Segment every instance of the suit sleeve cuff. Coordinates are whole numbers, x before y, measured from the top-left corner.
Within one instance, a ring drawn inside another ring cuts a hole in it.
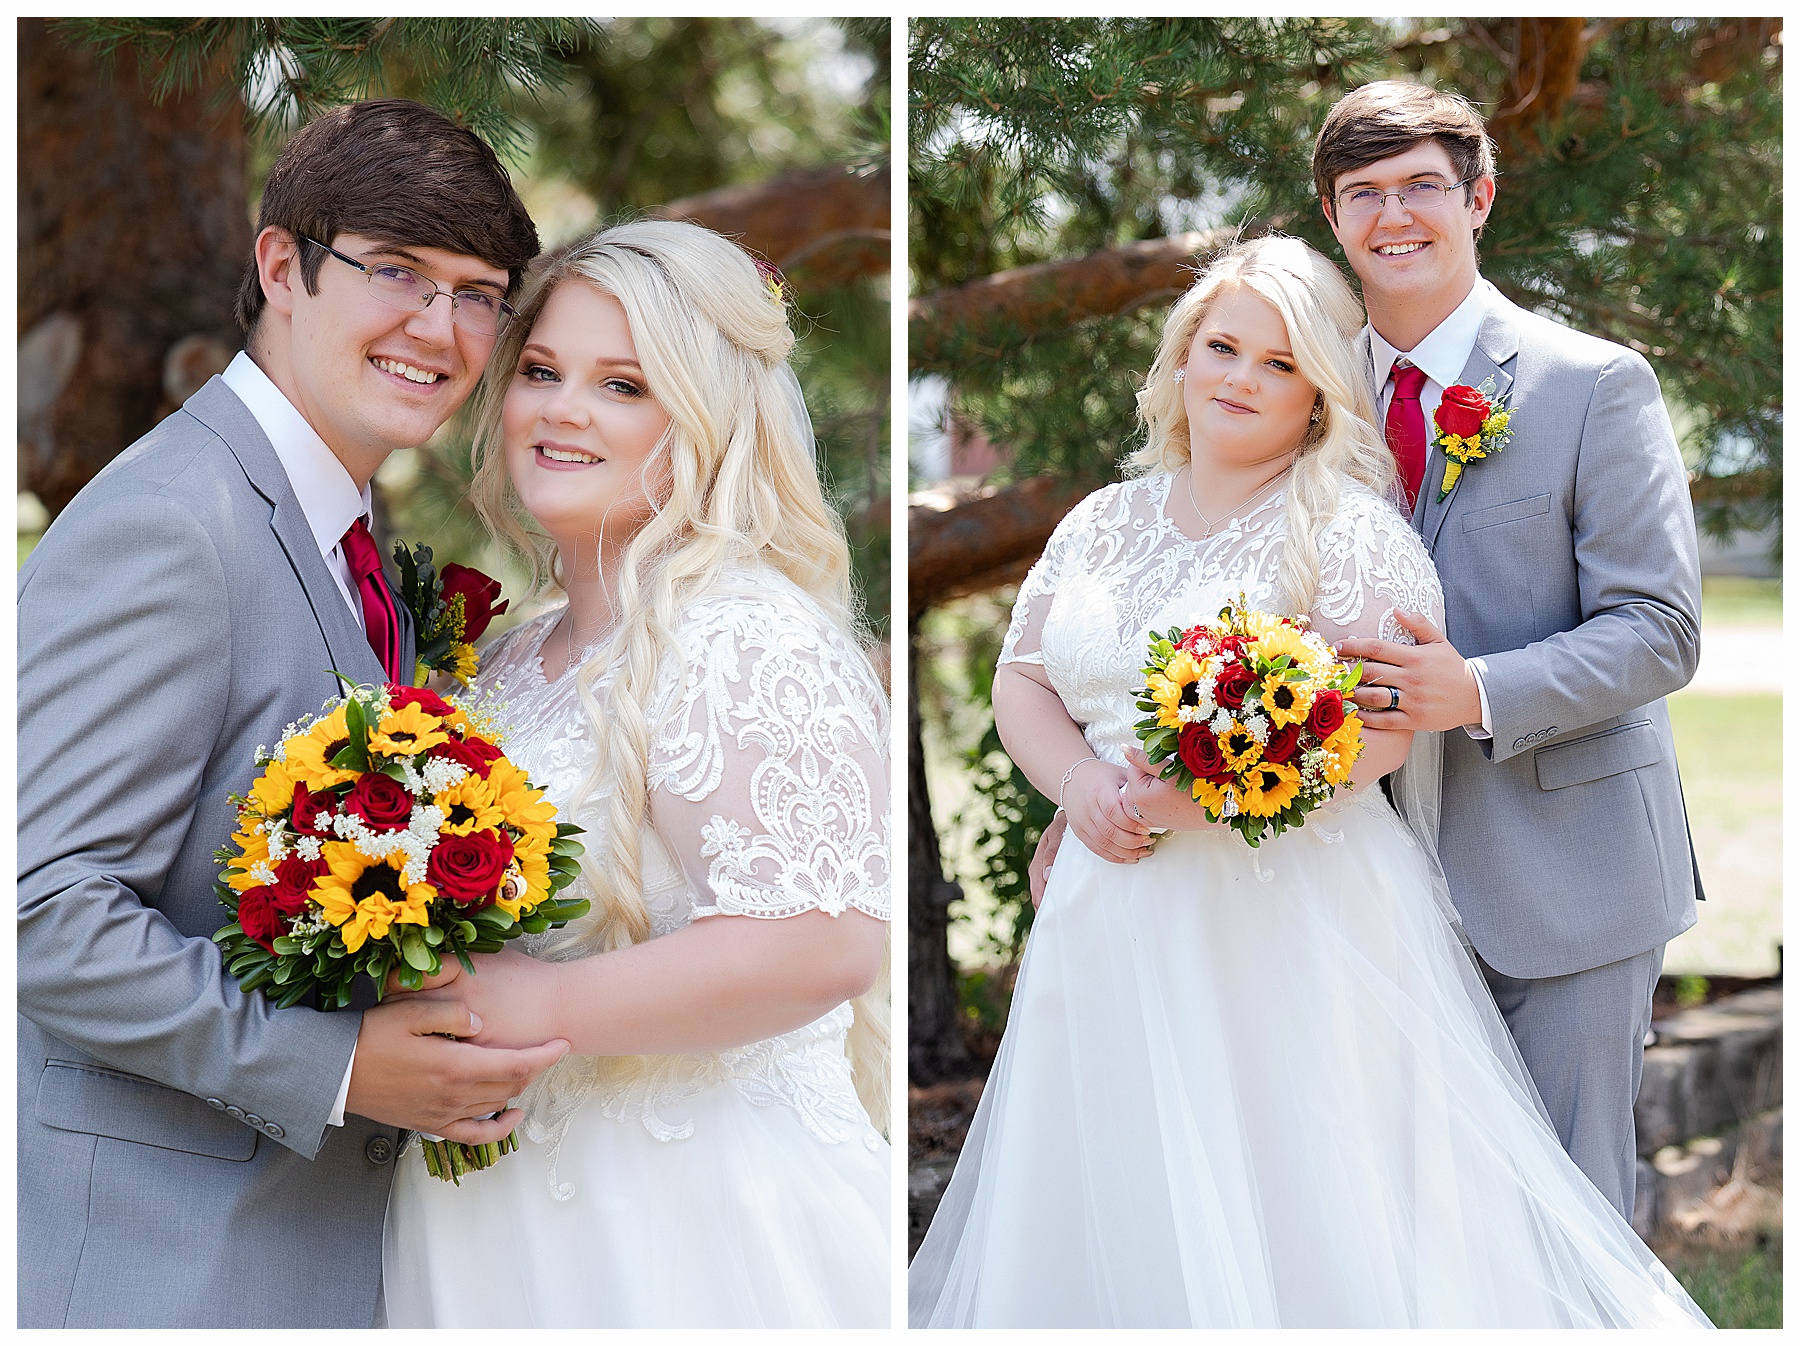
[[[346,1067],[336,1098],[332,1112],[327,1121],[328,1126],[342,1127],[345,1123],[345,1111],[354,1065],[355,1047],[353,1046],[351,1055]]]
[[[1480,704],[1480,723],[1462,726],[1470,738],[1478,741],[1492,738],[1492,714],[1485,686],[1485,664],[1480,658],[1465,659],[1465,665],[1476,683]]]

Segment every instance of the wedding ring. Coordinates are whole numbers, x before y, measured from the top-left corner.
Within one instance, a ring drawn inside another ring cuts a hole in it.
[[[1386,708],[1390,711],[1398,710],[1400,705],[1400,690],[1396,687],[1390,686],[1386,688],[1389,694],[1389,706]]]

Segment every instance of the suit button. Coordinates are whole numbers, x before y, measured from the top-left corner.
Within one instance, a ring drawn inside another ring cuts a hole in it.
[[[278,1140],[284,1138],[285,1134],[284,1128],[274,1123],[270,1122],[265,1124],[264,1129],[265,1133],[271,1137]]]
[[[242,1121],[246,1120],[246,1115],[243,1110],[235,1105],[230,1105],[225,1109],[227,1114],[238,1120]]]
[[[370,1139],[365,1146],[365,1154],[369,1161],[378,1166],[387,1164],[394,1157],[394,1144],[390,1138],[378,1135]]]
[[[263,1119],[259,1116],[253,1113],[246,1113],[243,1119],[246,1123],[255,1128],[262,1129],[264,1125]]]
[[[204,1101],[211,1107],[217,1110],[224,1110],[226,1106],[224,1102],[217,1098],[209,1098]]]

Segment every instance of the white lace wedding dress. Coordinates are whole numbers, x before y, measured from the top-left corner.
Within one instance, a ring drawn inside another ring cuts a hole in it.
[[[730,1051],[656,1057],[566,1057],[526,1091],[520,1150],[454,1186],[427,1175],[415,1144],[401,1158],[386,1219],[384,1291],[389,1326],[888,1326],[890,1149],[856,1097],[844,1044],[853,1009],[845,1003],[807,1027]],[[644,893],[659,937],[703,916],[774,920],[814,909],[889,917],[885,700],[864,658],[794,586],[772,572],[739,572],[735,591],[708,597],[683,614],[675,636],[691,677],[671,665],[664,685],[681,701],[654,742],[649,774],[658,826],[643,829]],[[563,810],[586,777],[594,748],[572,674],[546,686],[537,653],[560,609],[517,627],[484,652],[478,688],[502,683],[509,754]],[[525,940],[528,953],[561,943],[586,921]],[[581,816],[589,849],[605,845],[591,816]]]
[[[1136,866],[1102,862],[1067,833],[1030,937],[1004,1040],[952,1181],[909,1274],[913,1326],[1533,1326],[1705,1324],[1688,1296],[1563,1153],[1432,876],[1434,861],[1375,785],[1339,795],[1296,830],[1253,850],[1227,830],[1171,832]],[[1272,610],[1283,534],[1279,495],[1203,542],[1189,540],[1164,512],[1171,476],[1160,474],[1099,490],[1066,517],[1020,591],[1001,661],[1040,662],[1096,754],[1117,764],[1132,743],[1148,632],[1209,618],[1237,592]],[[1396,510],[1347,482],[1340,512],[1321,540],[1314,627],[1332,641],[1351,634],[1406,639],[1390,615],[1397,606],[1442,615],[1441,591],[1423,547]]]

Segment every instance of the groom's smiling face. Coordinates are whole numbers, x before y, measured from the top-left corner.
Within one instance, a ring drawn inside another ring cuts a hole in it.
[[[1371,305],[1439,305],[1448,296],[1460,300],[1478,279],[1475,231],[1487,220],[1496,188],[1490,176],[1448,192],[1438,207],[1408,210],[1397,195],[1386,195],[1377,214],[1359,217],[1345,215],[1341,205],[1334,205],[1327,218]],[[1409,183],[1427,181],[1446,185],[1460,181],[1448,152],[1435,140],[1427,140],[1397,155],[1339,175],[1333,186],[1335,203],[1352,189],[1371,188],[1384,193],[1397,193]]]
[[[367,276],[339,258],[326,256],[319,272],[317,294],[308,293],[304,284],[290,284],[277,307],[288,308],[286,395],[359,481],[395,449],[422,444],[462,405],[477,383],[496,340],[453,321],[448,291],[477,288],[504,295],[509,273],[477,258],[430,247],[397,245],[351,233],[339,233],[329,246],[366,265],[403,265],[446,293],[424,308],[407,311],[391,306],[372,292]],[[297,280],[298,266],[290,264],[289,271]]]

